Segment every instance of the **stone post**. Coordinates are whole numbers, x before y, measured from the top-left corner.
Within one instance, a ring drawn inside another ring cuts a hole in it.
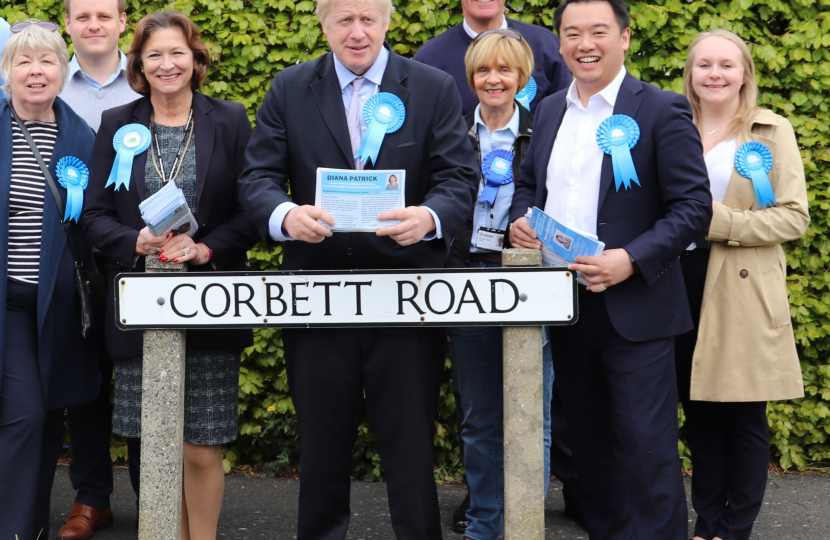
[[[544,461],[542,327],[506,327],[503,331],[504,466],[505,494],[504,540],[545,540],[544,507]],[[502,253],[502,266],[507,267],[542,266],[541,251],[529,249],[505,249]],[[531,295],[534,291],[520,291],[520,293]]]
[[[185,362],[185,330],[146,330],[144,334],[143,355],[141,454],[140,494],[139,501],[139,540],[179,540],[181,536],[182,482],[183,467],[182,463],[184,410]],[[157,256],[145,256],[146,272],[187,272],[187,263],[160,262]],[[170,300],[160,297],[158,301],[162,303]]]

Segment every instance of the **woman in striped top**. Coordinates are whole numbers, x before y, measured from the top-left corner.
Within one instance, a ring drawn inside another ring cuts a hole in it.
[[[68,57],[65,44],[53,23],[31,20],[11,26],[12,34],[0,60],[0,74],[6,83],[3,89],[11,98],[0,101],[0,237],[6,238],[7,256],[0,256],[0,299],[6,306],[0,310],[0,491],[0,538],[31,540],[39,536],[48,537],[49,497],[59,449],[63,407],[93,400],[97,395],[100,379],[94,345],[81,337],[80,311],[74,278],[74,260],[61,222],[62,216],[33,151],[12,112],[20,119],[57,184],[56,163],[68,155],[89,164],[95,136],[90,127],[57,97],[68,72]],[[91,253],[77,226],[72,228],[86,261],[91,261]],[[63,207],[66,203],[67,191],[58,184]]]

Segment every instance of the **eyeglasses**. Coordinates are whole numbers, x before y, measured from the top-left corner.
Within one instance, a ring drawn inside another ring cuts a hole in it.
[[[48,31],[56,31],[59,27],[58,25],[52,22],[46,21],[42,21],[35,19],[30,19],[25,21],[14,24],[10,28],[11,33],[17,33],[21,32],[27,28],[32,25],[36,25]]]
[[[520,41],[524,38],[519,33],[509,29],[504,29],[500,28],[498,29],[494,29],[486,30],[477,35],[473,40],[473,44],[475,44],[485,37],[492,34],[497,34],[505,37],[512,38],[516,39]]]

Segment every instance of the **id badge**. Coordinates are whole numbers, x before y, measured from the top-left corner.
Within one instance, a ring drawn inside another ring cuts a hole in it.
[[[504,240],[506,232],[507,231],[490,228],[479,228],[477,235],[476,247],[480,249],[484,249],[492,251],[502,251],[504,248]]]

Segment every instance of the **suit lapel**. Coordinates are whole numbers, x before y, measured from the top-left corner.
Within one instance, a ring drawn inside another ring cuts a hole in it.
[[[338,146],[353,168],[354,158],[352,154],[351,145],[346,117],[346,112],[343,105],[342,93],[334,66],[333,53],[329,52],[321,61],[317,68],[317,72],[320,78],[310,85],[315,100],[323,118],[336,141]]]
[[[539,148],[543,151],[539,154],[539,158],[534,164],[536,171],[537,177],[540,177],[542,171],[547,171],[554,144],[566,112],[567,108],[567,100],[564,93],[561,98],[552,98],[559,100],[553,103],[553,110],[550,122],[546,122],[544,127],[545,131],[540,131],[533,136],[541,140]],[[547,183],[545,182],[542,187],[544,195],[542,201],[543,206],[547,197],[546,192],[546,187]],[[537,188],[537,194],[539,193]]]
[[[195,92],[193,99],[194,131],[195,143],[196,178],[196,192],[195,196],[196,206],[198,208],[200,198],[204,188],[207,172],[210,167],[210,160],[214,143],[215,131],[215,123],[208,113],[213,109],[209,102],[202,94]]]
[[[394,94],[401,99],[405,107],[411,90],[402,84],[408,78],[408,74],[399,56],[387,47],[389,53],[388,62],[380,85],[379,92],[386,92]],[[365,163],[365,169],[371,170],[376,168],[376,163],[372,162]],[[386,141],[395,134],[389,134],[383,139]],[[390,144],[385,141],[384,146]],[[405,112],[409,114],[410,110]]]
[[[149,148],[148,150],[134,157],[132,169],[131,191],[134,191],[138,196],[139,202],[144,200],[145,196],[145,192],[144,171],[149,152]],[[133,113],[136,122],[145,126],[149,126],[152,107],[149,97],[144,97],[136,107]]]
[[[627,72],[622,83],[619,90],[615,104],[613,114],[620,114],[628,116],[635,119],[638,111],[642,102],[642,98],[638,95],[642,90],[641,82]],[[605,153],[601,170],[600,187],[598,200],[597,215],[598,215],[607,194],[613,182],[613,169],[611,156]]]

